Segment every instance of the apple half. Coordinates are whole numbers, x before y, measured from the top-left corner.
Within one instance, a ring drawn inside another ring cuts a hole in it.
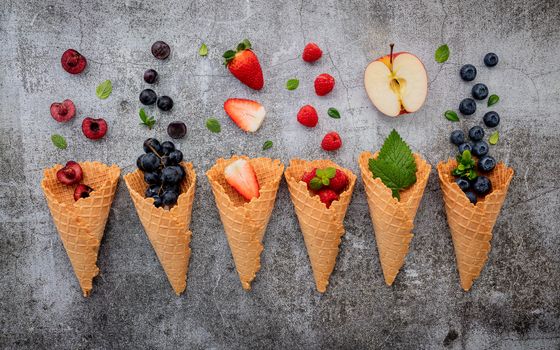
[[[393,53],[393,46],[391,43],[391,53],[372,62],[367,66],[364,76],[364,82],[366,91],[371,101],[378,110],[387,116],[396,117],[403,114],[415,112],[423,105],[427,95],[427,74],[423,63],[415,56],[407,52],[401,52]]]

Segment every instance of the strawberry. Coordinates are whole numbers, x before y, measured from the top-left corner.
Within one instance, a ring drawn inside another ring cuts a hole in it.
[[[342,146],[342,141],[338,133],[333,131],[328,133],[327,133],[324,137],[321,143],[321,146],[324,150],[329,151],[334,151],[338,149]]]
[[[321,58],[322,54],[322,50],[319,48],[317,44],[313,43],[308,43],[303,50],[302,59],[307,62],[312,62],[316,61]]]
[[[334,88],[335,82],[334,78],[330,75],[325,73],[316,77],[314,84],[315,90],[317,95],[319,96],[323,96],[328,94]]]
[[[316,176],[316,172],[317,168],[313,168],[312,170],[303,174],[301,181],[305,182],[307,184],[307,188],[310,189],[311,189],[310,184],[311,180]]]
[[[330,189],[326,188],[325,189],[321,189],[318,193],[321,202],[325,204],[327,208],[329,208],[334,200],[338,200],[339,198],[338,194],[334,191]]]
[[[297,118],[298,122],[307,127],[314,127],[317,125],[318,121],[318,116],[317,112],[313,106],[309,105],[304,105],[300,110],[297,115]]]
[[[336,168],[336,172],[334,177],[329,180],[330,182],[328,188],[329,188],[337,193],[339,193],[343,192],[346,188],[348,184],[348,178],[344,172]]]
[[[237,46],[236,51],[230,50],[226,51],[223,56],[225,59],[225,64],[233,75],[244,84],[255,90],[259,90],[263,88],[264,84],[264,80],[262,70],[258,59],[254,52],[251,49],[251,43],[246,39]]]
[[[235,123],[243,130],[249,132],[254,132],[258,130],[264,119],[266,112],[264,107],[259,103],[253,100],[234,98],[227,99],[224,104],[224,110]]]
[[[249,201],[253,198],[257,198],[260,196],[259,189],[259,185],[255,171],[249,162],[244,159],[238,159],[227,166],[224,170],[224,175],[227,182],[232,187],[242,196]]]

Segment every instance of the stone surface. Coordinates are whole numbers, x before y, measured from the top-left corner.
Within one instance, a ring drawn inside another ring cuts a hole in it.
[[[560,347],[560,202],[558,176],[560,89],[560,3],[556,1],[425,1],[403,2],[383,0],[333,1],[157,1],[27,1],[5,0],[0,3],[0,162],[0,348],[272,348],[368,348],[547,349]],[[345,222],[347,230],[328,291],[323,296],[314,291],[314,284],[303,241],[284,180],[266,236],[261,268],[251,292],[242,291],[204,172],[219,158],[235,154],[277,157],[287,163],[291,157],[315,158],[328,157],[356,172],[359,152],[377,149],[393,127],[433,165],[453,154],[447,135],[455,128],[479,124],[486,107],[480,103],[477,114],[454,125],[441,116],[446,109],[456,109],[460,100],[469,94],[471,84],[458,79],[459,66],[471,62],[479,68],[477,82],[485,82],[502,99],[495,107],[502,117],[500,142],[491,153],[517,170],[506,203],[496,225],[490,259],[470,293],[460,290],[452,245],[434,170],[416,219],[415,235],[406,264],[392,288],[384,285],[363,188],[359,181]],[[97,262],[101,270],[90,299],[83,298],[39,187],[43,168],[71,159],[113,162],[129,173],[146,137],[166,138],[165,127],[169,121],[184,120],[190,131],[178,144],[199,174],[192,223],[192,255],[186,294],[175,297],[140,224],[124,184],[120,184]],[[425,106],[417,113],[397,119],[385,118],[372,106],[363,89],[362,76],[366,63],[386,53],[392,41],[398,50],[412,51],[426,63],[430,90]],[[261,92],[251,91],[233,78],[221,63],[221,54],[247,36],[263,64],[266,84]],[[156,68],[161,78],[154,90],[172,97],[176,107],[169,114],[146,108],[159,121],[151,132],[138,124],[138,94],[146,86],[141,77],[147,68]],[[224,114],[222,104],[227,97],[257,98],[269,111],[261,129],[253,135],[245,135]],[[106,139],[95,142],[83,138],[79,126],[84,116],[103,117],[110,123]],[[85,73],[73,77],[62,70],[59,57],[66,48],[75,48],[89,59]],[[48,115],[51,102],[71,98],[77,106],[78,117],[66,124],[58,124]],[[303,128],[294,119],[300,105],[311,103],[320,111],[320,125],[311,131]],[[334,91],[326,97],[316,97],[312,87],[313,77],[327,71],[338,80]],[[335,128],[345,141],[341,151],[325,154],[319,146],[323,134]],[[317,64],[305,64],[299,57],[306,42],[315,40],[325,51]],[[165,40],[173,50],[168,61],[156,61],[149,52],[152,41]],[[114,91],[106,101],[95,98],[95,87],[105,79],[113,80]],[[443,65],[433,61],[434,50],[443,42],[451,48],[451,59]],[[70,144],[66,151],[56,150],[49,139],[54,132],[64,135]],[[482,65],[482,56],[491,50],[500,56],[499,66],[489,69]],[[213,116],[222,122],[222,133],[213,135],[205,127],[205,119]],[[298,76],[301,85],[295,92],[284,89],[286,80]],[[325,111],[332,106],[341,112],[341,120],[328,118]],[[209,46],[209,57],[199,57],[196,52],[203,41]],[[272,150],[260,151],[266,139],[275,141]]]

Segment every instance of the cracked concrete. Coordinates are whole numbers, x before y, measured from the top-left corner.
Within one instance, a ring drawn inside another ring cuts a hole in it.
[[[147,2],[136,0],[114,1],[3,1],[0,5],[0,96],[0,164],[0,348],[270,348],[547,349],[560,347],[560,188],[556,181],[559,155],[560,5],[557,1],[343,1],[188,1]],[[500,142],[490,151],[517,171],[496,227],[489,261],[470,293],[459,288],[453,250],[435,172],[431,176],[416,221],[415,234],[406,263],[392,288],[384,285],[362,183],[358,182],[345,222],[347,231],[329,289],[323,296],[316,293],[306,252],[285,183],[281,184],[277,204],[265,238],[262,267],[249,294],[241,289],[208,183],[203,175],[216,159],[235,153],[279,158],[287,164],[290,158],[329,158],[357,172],[357,157],[362,150],[376,150],[393,127],[433,165],[453,154],[447,140],[450,130],[477,125],[486,109],[481,103],[475,116],[453,125],[441,116],[446,109],[455,109],[472,87],[458,78],[458,68],[467,62],[478,66],[478,80],[502,98],[495,108],[502,117]],[[187,122],[189,135],[178,143],[199,174],[193,214],[192,256],[185,295],[175,297],[137,218],[123,182],[118,189],[98,259],[101,275],[95,280],[92,297],[84,300],[58,237],[39,186],[43,168],[70,160],[97,160],[120,165],[125,173],[132,171],[143,139],[153,135],[164,140],[166,123],[176,119]],[[366,63],[386,53],[392,41],[398,50],[412,51],[425,62],[431,84],[426,104],[418,113],[396,119],[384,118],[369,102],[361,80]],[[247,36],[263,64],[266,84],[261,92],[252,91],[237,82],[221,65],[221,54]],[[151,132],[138,125],[138,94],[144,87],[142,72],[152,67],[161,74],[155,91],[173,97],[176,107],[168,114],[149,109],[159,122]],[[267,120],[255,135],[245,135],[229,121],[221,106],[227,97],[256,98],[267,107]],[[94,143],[83,138],[79,126],[84,116],[104,117],[110,124],[106,139]],[[89,58],[87,71],[72,77],[60,68],[60,54],[71,46]],[[78,107],[77,118],[66,124],[56,124],[48,114],[51,102],[72,98]],[[319,126],[305,131],[294,119],[299,108],[310,102],[321,112]],[[313,78],[324,71],[332,74],[339,84],[330,95],[320,98],[313,93]],[[310,66],[297,59],[306,41],[316,41],[326,52],[322,60]],[[318,146],[323,135],[336,128],[345,144],[337,153],[325,154]],[[152,58],[149,47],[155,40],[164,40],[172,46],[171,58],[162,63]],[[107,78],[113,81],[114,91],[106,101],[95,98],[95,86]],[[448,43],[452,55],[446,64],[436,64],[432,55],[441,43]],[[52,133],[64,134],[70,146],[64,151],[55,150],[49,139]],[[500,56],[500,65],[490,70],[482,65],[482,56],[491,50]],[[209,134],[203,122],[212,115],[222,122],[221,134]],[[299,77],[301,86],[293,92],[283,88],[287,78]],[[209,47],[209,57],[199,58],[197,50],[203,40]],[[330,120],[325,111],[336,106],[343,118]],[[274,147],[266,152],[260,150],[265,139],[274,140]]]

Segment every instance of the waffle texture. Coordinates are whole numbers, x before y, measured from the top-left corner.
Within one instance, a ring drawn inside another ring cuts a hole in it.
[[[51,168],[45,170],[41,185],[57,230],[70,260],[84,296],[89,296],[93,288],[92,283],[93,278],[98,275],[99,269],[96,264],[98,252],[120,175],[120,168],[115,165],[110,166],[97,162],[81,162],[80,165],[83,171],[83,178],[82,183],[94,188],[89,197],[74,201],[73,194],[76,186],[67,186],[57,181],[56,172],[64,166],[58,164]]]
[[[437,167],[444,200],[447,219],[450,228],[455,251],[461,286],[466,292],[470,289],[474,281],[480,274],[487,260],[491,247],[492,231],[504,201],[506,197],[509,185],[514,175],[514,171],[500,162],[488,176],[492,183],[493,191],[473,205],[455,182],[455,178],[452,174],[452,170],[457,166],[457,162],[452,159],[446,162],[440,162]]]
[[[191,216],[196,184],[196,174],[191,163],[182,161],[181,165],[185,171],[186,175],[181,184],[181,192],[176,205],[169,210],[154,207],[154,198],[145,198],[144,194],[148,186],[144,180],[144,176],[142,170],[137,170],[124,176],[124,179],[141,222],[175,293],[179,296],[186,288],[186,279],[191,252],[190,245],[192,233],[190,229]]]
[[[312,268],[317,290],[321,293],[325,292],[338,255],[341,238],[345,231],[343,224],[344,218],[353,193],[356,180],[356,176],[349,170],[341,167],[329,160],[323,160],[307,161],[299,159],[292,159],[289,166],[286,170],[285,176],[303,236]],[[328,210],[326,205],[320,201],[319,196],[312,194],[307,188],[307,184],[300,180],[305,172],[316,168],[320,168],[333,167],[342,171],[347,175],[349,182],[348,188],[340,194],[339,200],[333,202]]]
[[[377,158],[377,153],[363,152],[358,159],[367,198],[370,214],[374,228],[375,236],[385,281],[387,285],[392,285],[399,271],[404,264],[413,235],[414,220],[430,174],[431,166],[418,154],[414,154],[417,169],[416,176],[418,181],[405,190],[400,192],[400,201],[392,197],[391,190],[378,178],[374,178],[368,164],[370,158]]]
[[[258,158],[250,159],[245,156],[234,156],[229,159],[218,159],[216,163],[206,174],[209,179],[226,235],[243,289],[250,290],[251,284],[260,268],[260,256],[263,249],[262,241],[274,206],[277,192],[284,168],[280,160],[274,160],[267,158]],[[246,159],[254,168],[260,188],[260,196],[248,202],[232,187],[228,184],[224,176],[224,169],[231,163],[241,158]]]

